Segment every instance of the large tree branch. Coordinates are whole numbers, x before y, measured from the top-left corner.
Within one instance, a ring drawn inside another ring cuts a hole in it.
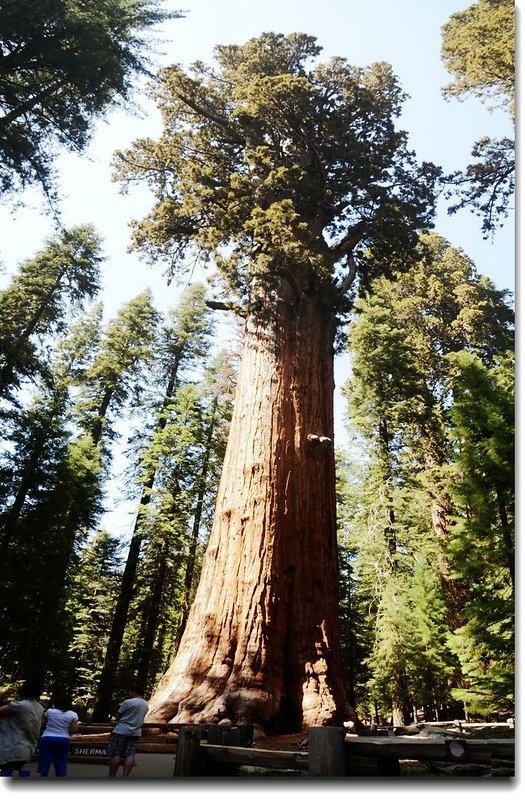
[[[350,288],[355,278],[357,271],[357,266],[353,257],[353,250],[363,237],[366,229],[366,222],[360,221],[350,229],[346,235],[338,244],[331,248],[331,252],[338,257],[346,256],[348,271],[337,288],[338,295],[343,296]]]
[[[217,123],[225,127],[229,126],[230,122],[227,117],[218,114],[206,107],[199,104],[182,93],[177,92],[177,97],[186,105],[194,111],[209,120]]]
[[[361,220],[349,230],[343,239],[337,244],[330,248],[331,252],[337,257],[341,257],[351,252],[363,237],[366,229],[366,221]]]
[[[219,310],[229,312],[233,312],[240,316],[244,316],[244,312],[242,308],[236,304],[232,302],[226,302],[214,300],[206,300],[205,304],[211,309],[215,310]]]
[[[33,110],[34,107],[54,94],[61,85],[58,80],[47,86],[47,87],[31,97],[19,103],[19,105],[0,117],[0,128],[7,128],[7,126],[21,116]]]
[[[173,88],[174,93],[182,103],[199,115],[204,118],[219,125],[231,134],[232,132],[232,120],[227,116],[220,113],[208,103],[206,98],[200,100],[195,95],[195,87],[198,86],[198,82],[183,79],[188,77],[178,72],[176,75],[176,81],[177,85]],[[234,143],[244,145],[246,140],[233,134],[232,139]]]
[[[347,254],[347,259],[348,271],[346,275],[341,282],[337,288],[337,294],[342,297],[350,288],[355,278],[357,271],[357,266],[351,252]]]

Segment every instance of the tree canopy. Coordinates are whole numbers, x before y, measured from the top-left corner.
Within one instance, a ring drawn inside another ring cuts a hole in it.
[[[454,78],[444,89],[445,95],[462,97],[467,94],[474,94],[484,102],[501,104],[512,111],[515,97],[515,0],[479,0],[464,10],[454,13],[443,27],[442,55],[445,66]]]
[[[454,79],[443,89],[446,98],[474,95],[492,107],[500,106],[508,110],[513,119],[515,111],[515,5],[513,0],[478,0],[465,10],[452,15],[442,29],[442,60]],[[464,172],[456,172],[450,178],[460,197],[449,209],[452,213],[465,206],[472,209],[482,218],[482,229],[486,236],[490,235],[507,215],[515,184],[515,165],[514,140],[508,137],[494,139],[484,136],[474,144],[471,154],[478,160],[468,165]]]
[[[366,68],[355,67],[338,57],[308,69],[321,52],[315,38],[304,34],[266,33],[244,44],[215,47],[216,68],[197,62],[186,72],[176,65],[162,70],[154,96],[164,118],[164,130],[159,140],[138,140],[130,150],[116,153],[116,176],[124,186],[143,179],[155,193],[156,203],[150,215],[135,227],[134,242],[152,261],[161,256],[170,260],[175,271],[183,270],[184,256],[192,252],[217,263],[229,303],[244,304],[254,301],[253,280],[268,290],[282,280],[288,280],[294,292],[310,281],[342,297],[358,271],[363,280],[392,262],[395,253],[415,242],[415,229],[432,225],[435,185],[441,171],[432,164],[419,165],[407,145],[407,134],[395,127],[404,96],[388,63],[376,63]]]
[[[99,290],[100,266],[102,259],[100,238],[91,225],[86,225],[64,230],[56,238],[49,240],[44,248],[33,257],[22,262],[7,287],[0,292],[0,397],[10,396],[24,378],[32,378],[45,369],[39,353],[47,337],[65,331],[75,312],[81,310],[84,304],[93,298]]]
[[[9,0],[0,4],[0,193],[17,192],[36,182],[49,192],[52,186],[52,168],[57,145],[73,150],[82,150],[89,140],[94,121],[112,104],[129,98],[136,87],[137,75],[148,74],[148,50],[147,31],[157,24],[181,14],[161,9],[162,0],[42,0]]]

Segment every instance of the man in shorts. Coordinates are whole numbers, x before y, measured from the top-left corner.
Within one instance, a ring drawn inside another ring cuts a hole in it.
[[[109,771],[109,777],[115,777],[119,766],[123,763],[123,777],[129,777],[135,762],[135,756],[136,748],[142,734],[142,725],[149,708],[147,701],[143,697],[139,687],[134,687],[130,693],[130,697],[122,702],[117,713],[117,722],[110,736],[108,748],[108,754],[110,758]]]

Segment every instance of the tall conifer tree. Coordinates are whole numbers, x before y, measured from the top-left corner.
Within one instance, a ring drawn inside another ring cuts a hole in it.
[[[267,33],[244,44],[216,47],[214,67],[196,63],[187,72],[175,66],[163,70],[155,94],[166,126],[158,142],[144,140],[117,156],[117,177],[124,182],[144,178],[155,192],[156,202],[151,214],[136,227],[134,241],[152,260],[167,255],[177,272],[184,268],[184,255],[193,251],[216,264],[224,293],[215,304],[240,312],[244,320],[244,345],[234,411],[211,537],[193,607],[175,660],[151,700],[151,718],[187,722],[226,716],[232,720],[290,729],[335,722],[349,714],[343,682],[337,606],[338,579],[333,438],[333,362],[335,333],[357,273],[364,283],[411,251],[418,228],[431,224],[438,169],[430,164],[418,165],[407,146],[407,135],[394,126],[403,96],[388,64],[375,64],[366,69],[354,68],[341,58],[313,64],[321,50],[312,36]]]

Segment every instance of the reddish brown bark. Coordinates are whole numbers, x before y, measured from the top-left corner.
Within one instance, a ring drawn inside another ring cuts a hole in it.
[[[149,721],[205,722],[226,718],[238,723],[256,723],[269,730],[297,730],[317,725],[340,723],[348,712],[343,684],[338,615],[338,565],[336,535],[335,471],[333,445],[333,310],[324,307],[318,295],[287,296],[283,293],[264,317],[248,317],[234,412],[211,535],[194,604],[176,657],[150,700]]]

